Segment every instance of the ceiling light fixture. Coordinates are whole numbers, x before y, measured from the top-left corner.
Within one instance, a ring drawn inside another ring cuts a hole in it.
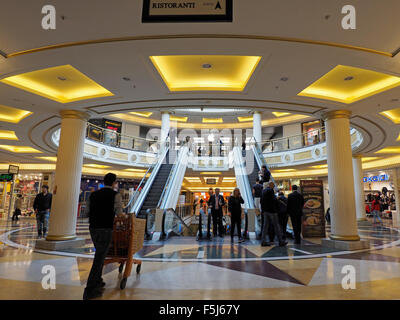
[[[213,66],[211,64],[205,63],[207,64],[203,64],[202,67],[202,68],[207,69],[211,68]]]

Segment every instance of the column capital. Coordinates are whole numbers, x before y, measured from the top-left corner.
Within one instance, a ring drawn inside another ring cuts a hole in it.
[[[260,116],[262,112],[257,110],[255,110],[254,109],[253,114],[260,114]]]
[[[360,159],[364,156],[360,154],[355,154],[351,156],[356,159]]]
[[[90,116],[88,113],[82,111],[76,110],[61,110],[60,113],[62,119],[77,119],[86,121],[89,120]]]
[[[322,114],[322,118],[324,121],[341,118],[350,119],[351,113],[351,111],[347,110],[331,110],[333,111],[329,111]]]

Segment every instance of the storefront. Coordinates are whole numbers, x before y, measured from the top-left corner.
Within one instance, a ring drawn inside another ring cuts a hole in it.
[[[381,170],[377,171],[365,172],[363,177],[364,187],[364,196],[366,207],[367,212],[371,211],[371,204],[375,196],[379,196],[381,203],[381,207],[384,218],[385,217],[391,218],[391,211],[395,210],[395,198],[394,185],[393,174],[391,170]]]

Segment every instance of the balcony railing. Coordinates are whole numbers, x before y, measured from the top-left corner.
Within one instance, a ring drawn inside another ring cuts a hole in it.
[[[260,145],[263,153],[266,152],[277,152],[298,149],[315,145],[319,144],[326,141],[325,128],[320,128],[322,129],[313,130],[303,134],[286,137],[275,139],[261,141]]]
[[[140,137],[136,137],[127,135],[124,135],[112,130],[103,128],[90,123],[87,123],[86,138],[112,147],[120,148],[129,150],[140,151],[155,153],[159,152],[159,143],[157,140],[153,140]]]

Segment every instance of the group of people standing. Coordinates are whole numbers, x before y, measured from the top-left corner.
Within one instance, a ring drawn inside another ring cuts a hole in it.
[[[286,198],[283,192],[279,192],[278,198],[275,193],[275,186],[274,182],[270,181],[270,173],[264,165],[253,187],[253,194],[255,207],[259,209],[261,213],[261,246],[269,246],[270,242],[274,242],[275,235],[278,239],[280,247],[287,245],[286,234],[288,219],[290,217],[294,233],[295,244],[301,244],[301,230],[304,200],[303,196],[300,194],[296,185],[292,185],[292,193]],[[267,234],[269,237],[269,241],[267,241]]]

